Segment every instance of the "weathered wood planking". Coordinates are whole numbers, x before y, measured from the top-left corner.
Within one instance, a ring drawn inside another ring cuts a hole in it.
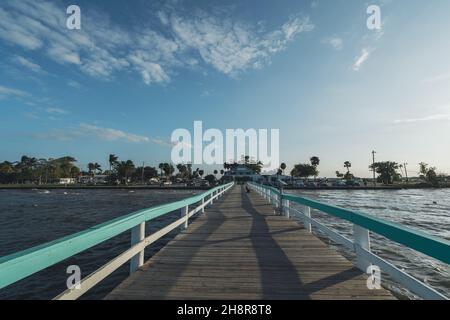
[[[130,276],[109,294],[105,299],[394,299],[387,290],[369,290],[366,285],[367,277],[342,256],[300,226],[297,222],[275,214],[274,209],[262,198],[253,192],[249,194],[245,193],[240,186],[236,186],[193,222],[188,229],[178,235],[139,270]]]

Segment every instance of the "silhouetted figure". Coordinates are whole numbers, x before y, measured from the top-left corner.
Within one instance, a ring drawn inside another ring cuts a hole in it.
[[[246,187],[246,192],[249,193],[250,193],[250,189],[247,184],[246,186],[245,189]]]

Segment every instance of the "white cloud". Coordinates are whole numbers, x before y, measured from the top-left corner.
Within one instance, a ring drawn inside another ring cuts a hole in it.
[[[36,73],[40,73],[44,72],[44,71],[41,66],[35,63],[30,60],[18,55],[15,55],[12,60],[16,63]]]
[[[224,74],[235,75],[250,68],[257,69],[269,62],[271,56],[285,49],[298,33],[311,31],[314,27],[307,17],[297,16],[292,18],[279,29],[266,33],[257,32],[255,27],[242,23],[209,15],[201,12],[195,16],[186,17],[175,14],[167,14],[171,28],[182,47],[196,51],[201,56],[202,60]]]
[[[287,48],[288,44],[293,41],[298,34],[310,31],[314,28],[308,18],[299,15],[291,17],[284,25],[272,31],[264,32],[255,25],[233,20],[231,11],[212,14],[199,10],[187,13],[178,9],[165,9],[155,14],[164,30],[164,34],[153,26],[139,26],[136,32],[125,30],[110,22],[107,15],[98,13],[93,10],[83,16],[82,29],[75,31],[68,30],[65,26],[66,13],[58,5],[48,1],[20,0],[3,0],[0,5],[0,39],[28,50],[40,52],[57,63],[79,69],[88,75],[105,80],[111,80],[116,72],[133,70],[139,73],[146,84],[169,82],[175,68],[209,65],[218,71],[227,75],[234,76],[247,70],[260,68],[269,63],[273,55]],[[39,66],[23,56],[21,62],[36,73]]]
[[[372,51],[370,48],[363,48],[360,55],[356,57],[355,61],[353,65],[353,70],[355,71],[359,71],[362,66],[368,59],[369,58]]]
[[[431,84],[448,81],[450,80],[450,71],[449,73],[445,73],[441,74],[431,77],[427,78],[423,80],[423,83],[430,84]]]
[[[80,88],[81,86],[82,85],[78,82],[73,80],[69,80],[67,81],[67,85],[69,85],[71,87],[76,88]]]
[[[331,38],[327,38],[322,41],[324,43],[331,46],[332,47],[336,50],[342,50],[344,43],[342,38],[336,37],[329,37]]]
[[[52,114],[56,114],[60,115],[67,114],[67,111],[63,109],[54,107],[50,107],[44,110],[47,111],[45,112]]]
[[[21,90],[0,86],[0,95],[8,97],[13,96],[18,97],[22,97],[27,96],[27,93]]]
[[[78,126],[73,128],[69,128],[62,130],[56,130],[51,132],[45,133],[39,133],[32,135],[36,138],[41,139],[52,140],[65,141],[83,138],[97,139],[105,141],[122,141],[134,143],[145,143],[151,141],[148,137],[125,132],[121,130],[101,127],[90,124],[82,123]]]
[[[442,121],[442,120],[446,121],[450,120],[450,113],[442,113],[440,114],[435,114],[426,116],[419,118],[403,119],[394,121],[395,124],[414,123],[423,122],[438,121]]]
[[[165,82],[169,80],[169,77],[163,69],[160,64],[155,63],[151,62],[152,60],[149,55],[142,51],[137,51],[129,56],[129,60],[134,64],[136,69],[141,73],[143,79],[146,84],[150,84],[154,82],[158,83],[159,82]]]
[[[94,125],[86,124],[82,123],[79,127],[79,132],[84,135],[95,136],[103,140],[111,141],[120,140],[124,140],[128,142],[132,142],[136,143],[143,142],[148,142],[150,138],[143,136],[137,135],[125,132],[120,130],[108,128],[99,127]]]

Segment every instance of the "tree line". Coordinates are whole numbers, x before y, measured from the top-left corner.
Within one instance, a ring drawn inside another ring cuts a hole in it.
[[[0,184],[19,184],[30,183],[45,184],[54,182],[61,178],[72,178],[76,179],[82,176],[92,176],[100,174],[106,175],[109,183],[127,183],[148,181],[153,178],[173,179],[177,178],[185,181],[195,179],[204,179],[213,184],[217,179],[218,169],[206,175],[204,171],[198,168],[194,169],[191,164],[179,164],[175,167],[169,163],[159,163],[158,167],[146,166],[136,166],[132,160],[121,161],[116,155],[110,154],[108,159],[109,169],[103,170],[100,164],[95,162],[87,164],[87,171],[83,171],[76,165],[77,161],[74,157],[69,156],[53,159],[38,158],[22,156],[20,160],[13,162],[3,161],[0,165]],[[404,177],[408,178],[405,166],[392,161],[375,162],[369,166],[369,170],[374,170],[377,175],[377,182],[389,185],[401,181]],[[320,157],[311,156],[308,163],[295,164],[290,173],[291,177],[297,177],[306,179],[319,176]],[[438,185],[444,181],[446,176],[438,173],[436,168],[422,162],[419,165],[419,176],[424,180],[433,185]],[[235,169],[239,165],[244,165],[256,173],[260,174],[264,165],[259,161],[250,161],[249,157],[245,155],[243,163],[224,163],[224,169],[219,172],[223,176],[226,171]],[[349,161],[344,161],[343,166],[347,172],[336,171],[336,177],[351,181],[354,177],[350,170],[353,164]],[[284,174],[287,167],[283,162],[277,172],[278,176]],[[174,175],[177,168],[178,173]]]
[[[148,166],[138,166],[131,160],[121,161],[115,154],[110,154],[108,160],[109,168],[104,171],[101,165],[96,162],[88,163],[86,172],[76,165],[77,161],[74,157],[69,156],[53,159],[38,158],[22,156],[20,160],[13,162],[5,161],[0,164],[0,184],[23,184],[27,183],[46,184],[55,182],[62,178],[70,178],[77,179],[82,176],[94,177],[96,175],[105,175],[108,182],[112,184],[121,183],[146,182],[153,178],[157,178],[171,180],[178,178],[182,180],[202,179],[203,178],[213,184],[217,179],[218,170],[214,170],[212,174],[205,175],[205,171],[199,168],[193,169],[191,164],[184,165],[180,164],[176,166],[178,172],[175,176],[175,168],[171,163],[160,163],[158,167]],[[225,172],[221,170],[222,176]]]
[[[377,174],[376,181],[388,185],[392,184],[395,182],[399,182],[405,177],[408,182],[408,175],[406,166],[393,161],[384,161],[382,162],[376,162],[370,165],[369,169],[373,171]],[[297,177],[307,179],[311,177],[317,178],[319,175],[318,167],[320,163],[320,158],[316,156],[311,156],[309,163],[303,163],[295,164],[290,173],[291,177]],[[433,185],[438,185],[446,181],[446,175],[442,173],[437,173],[436,167],[432,167],[422,161],[419,165],[419,177],[423,180]],[[336,171],[336,177],[347,180],[351,180],[355,178],[350,169],[353,164],[349,161],[344,161],[343,166],[346,170],[345,174],[338,171]],[[286,164],[282,162],[277,174],[282,175],[286,168]]]

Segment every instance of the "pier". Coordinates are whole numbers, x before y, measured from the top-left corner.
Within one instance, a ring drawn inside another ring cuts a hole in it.
[[[232,190],[222,197],[217,204],[193,222],[188,229],[182,232],[159,252],[108,295],[106,299],[311,299],[393,299],[392,295],[386,290],[369,290],[366,285],[367,277],[347,260],[297,223],[278,214],[267,200],[255,193],[247,194],[242,186],[235,186]]]
[[[129,263],[130,275],[106,296],[106,300],[153,299],[283,299],[289,300],[312,299],[394,299],[393,295],[382,287],[376,288],[372,286],[382,274],[387,274],[396,282],[424,299],[449,299],[430,286],[413,277],[371,251],[370,234],[376,233],[400,244],[448,264],[450,263],[450,242],[404,226],[360,212],[353,211],[284,192],[274,188],[249,182],[244,186],[233,183],[221,185],[189,198],[134,212],[69,236],[0,258],[0,289],[65,260],[125,232],[131,232],[130,248],[81,280],[78,287],[69,288],[53,299],[58,300],[69,300],[78,299],[124,264]],[[313,218],[318,211],[353,224],[353,234],[351,240]],[[145,248],[175,229],[181,230],[169,243],[147,261],[143,261]],[[157,217],[175,213],[180,214],[177,220],[151,234],[146,234],[145,225]],[[356,258],[354,264],[316,236],[317,231],[334,243],[355,254]],[[251,189],[251,193],[246,193],[246,187]]]

